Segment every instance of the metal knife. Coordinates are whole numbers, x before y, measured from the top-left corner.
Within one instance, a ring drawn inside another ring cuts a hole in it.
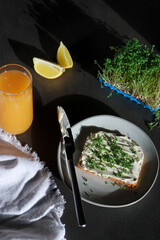
[[[68,161],[70,173],[71,182],[72,188],[73,196],[75,207],[78,224],[81,227],[85,227],[86,225],[86,223],[82,205],[80,193],[76,175],[75,169],[73,161],[73,155],[75,151],[74,141],[73,138],[70,124],[67,116],[64,110],[61,106],[58,106],[57,109],[58,116],[58,120],[60,125],[60,129],[62,134],[63,141],[65,146],[66,154]]]

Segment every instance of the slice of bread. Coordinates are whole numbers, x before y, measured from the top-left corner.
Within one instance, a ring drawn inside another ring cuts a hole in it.
[[[143,150],[136,142],[125,136],[118,136],[114,133],[109,133],[102,131],[100,131],[95,133],[91,133],[87,138],[84,145],[82,152],[77,165],[78,168],[92,174],[106,178],[110,179],[115,182],[120,183],[129,187],[133,187],[137,186],[140,175],[142,168],[144,159],[144,155]]]

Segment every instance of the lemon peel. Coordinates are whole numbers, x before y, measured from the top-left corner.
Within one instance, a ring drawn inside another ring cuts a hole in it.
[[[50,62],[46,60],[41,59],[36,57],[33,58],[34,67],[35,71],[40,75],[44,77],[49,79],[53,79],[57,78],[62,75],[65,70],[65,68],[64,67],[59,65],[55,63]]]
[[[61,40],[60,45],[57,51],[57,61],[59,64],[61,66],[65,68],[72,68],[73,66],[73,61],[71,56],[67,48],[63,43]]]

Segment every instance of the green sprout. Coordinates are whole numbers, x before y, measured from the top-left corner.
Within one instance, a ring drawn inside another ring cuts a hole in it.
[[[142,102],[142,104],[147,104],[153,109],[155,113],[155,117],[154,122],[149,124],[150,128],[151,129],[156,126],[160,127],[160,111],[155,110],[159,106],[160,102],[160,54],[155,53],[154,49],[155,47],[153,44],[151,48],[147,48],[147,45],[140,44],[139,40],[135,39],[129,41],[122,46],[118,47],[111,46],[110,49],[114,52],[113,59],[106,58],[102,68],[95,60],[95,62],[99,68],[98,74],[98,78],[100,78],[105,82],[128,94],[132,97],[134,97],[138,100]]]
[[[154,120],[152,122],[148,123],[148,126],[151,131],[154,127],[158,126],[156,127],[160,128],[160,110],[158,110],[154,112]]]

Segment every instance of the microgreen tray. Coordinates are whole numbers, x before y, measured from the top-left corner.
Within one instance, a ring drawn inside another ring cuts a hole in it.
[[[127,94],[113,86],[105,82],[100,78],[99,77],[99,81],[106,87],[108,87],[112,90],[116,91],[118,93],[123,95],[123,96],[128,98],[132,101],[133,101],[147,109],[148,109],[152,112],[154,112],[156,110],[160,109],[160,107],[159,105],[156,109],[152,109],[149,105],[145,104],[144,104],[140,101],[136,99],[137,98],[131,96],[128,94]]]

